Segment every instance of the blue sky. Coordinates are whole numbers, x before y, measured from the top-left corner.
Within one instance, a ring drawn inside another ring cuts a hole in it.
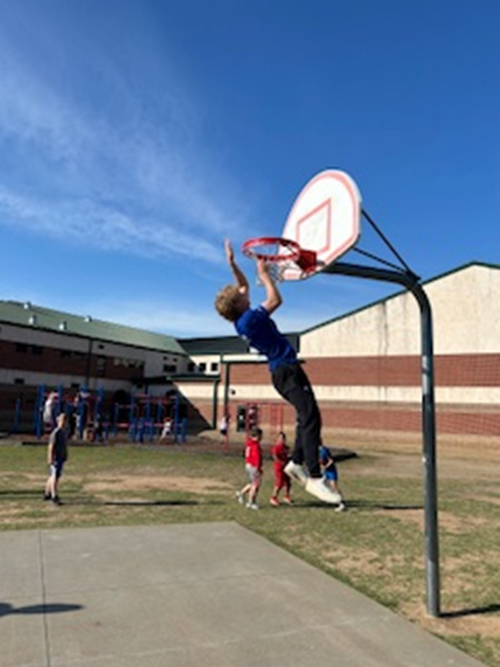
[[[232,334],[230,326],[213,311],[214,294],[229,279],[222,243],[228,235],[237,249],[248,237],[280,234],[295,197],[312,176],[326,168],[344,169],[358,183],[364,207],[415,272],[425,280],[474,260],[499,264],[500,129],[500,5],[492,0],[351,0],[117,0],[0,0],[0,169],[1,299],[13,299],[183,337]],[[275,314],[279,326],[286,331],[305,329],[395,292],[394,286],[338,276],[318,276],[304,282],[282,284],[285,305]],[[359,246],[378,253],[382,250],[365,224]],[[254,283],[254,265],[243,257],[240,263]],[[257,301],[262,293],[256,285],[251,296]]]

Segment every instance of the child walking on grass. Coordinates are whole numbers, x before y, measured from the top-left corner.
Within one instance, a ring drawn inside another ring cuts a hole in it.
[[[329,448],[323,445],[320,448],[319,458],[325,481],[335,493],[339,494],[341,501],[335,511],[345,511],[347,508],[341,493],[338,482],[338,472],[334,457]]]
[[[244,505],[249,509],[258,510],[257,499],[262,477],[263,469],[263,460],[261,444],[262,434],[262,430],[254,425],[251,429],[245,444],[245,468],[249,481],[236,495],[239,502]]]
[[[276,507],[280,505],[279,494],[282,489],[285,489],[284,502],[290,505],[292,501],[290,493],[291,489],[291,479],[284,470],[290,459],[290,451],[286,439],[286,434],[280,431],[277,441],[271,451],[274,463],[274,490],[269,502]]]

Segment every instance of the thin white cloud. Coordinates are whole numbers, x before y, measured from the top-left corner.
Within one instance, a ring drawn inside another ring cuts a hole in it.
[[[183,229],[179,225],[157,224],[152,221],[136,220],[114,208],[90,200],[76,201],[60,201],[56,208],[49,203],[17,196],[0,186],[0,224],[9,225],[17,229],[22,228],[54,240],[104,251],[118,251],[142,257],[170,257],[174,254],[193,258],[215,264],[220,264],[223,259],[220,240],[213,242]]]
[[[220,238],[245,226],[246,199],[210,153],[205,150],[195,114],[187,101],[177,97],[173,88],[158,96],[161,100],[153,111],[144,109],[139,92],[128,87],[119,72],[103,56],[106,90],[109,97],[109,111],[104,100],[101,108],[75,103],[75,91],[68,95],[59,81],[40,78],[13,53],[0,50],[0,96],[0,142],[9,143],[11,160],[16,156],[16,169],[4,169],[6,175],[0,193],[0,225],[10,225],[56,239],[70,239],[82,246],[95,247],[96,239],[102,250],[141,254],[146,243],[157,256],[193,253],[208,261],[220,261]]]

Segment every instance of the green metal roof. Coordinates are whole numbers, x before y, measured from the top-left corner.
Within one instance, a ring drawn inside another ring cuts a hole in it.
[[[243,353],[247,351],[247,345],[245,341],[238,336],[220,336],[216,337],[186,338],[179,339],[179,342],[187,353],[191,355],[195,354],[199,355],[204,354],[208,354],[212,355],[216,354],[235,353]]]
[[[105,341],[158,351],[187,356],[186,352],[175,338],[168,336],[92,318],[88,316],[79,316],[34,305],[29,302],[0,301],[0,323],[8,324],[61,333],[91,339]]]
[[[216,337],[190,338],[182,338],[178,341],[190,356],[195,355],[205,355],[244,354],[248,352],[248,345],[240,336],[220,336]],[[298,345],[298,334],[294,333],[289,333],[284,335],[296,350]]]

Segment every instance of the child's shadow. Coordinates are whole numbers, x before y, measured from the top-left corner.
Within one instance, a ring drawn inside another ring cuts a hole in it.
[[[9,615],[20,614],[26,615],[43,614],[64,613],[83,609],[83,605],[59,603],[54,603],[30,605],[17,608],[8,603],[0,603],[0,617]]]
[[[422,504],[392,504],[381,501],[361,500],[347,500],[349,508],[354,508],[362,510],[382,510],[386,511],[409,510],[407,511],[416,510],[422,510],[424,509]]]

